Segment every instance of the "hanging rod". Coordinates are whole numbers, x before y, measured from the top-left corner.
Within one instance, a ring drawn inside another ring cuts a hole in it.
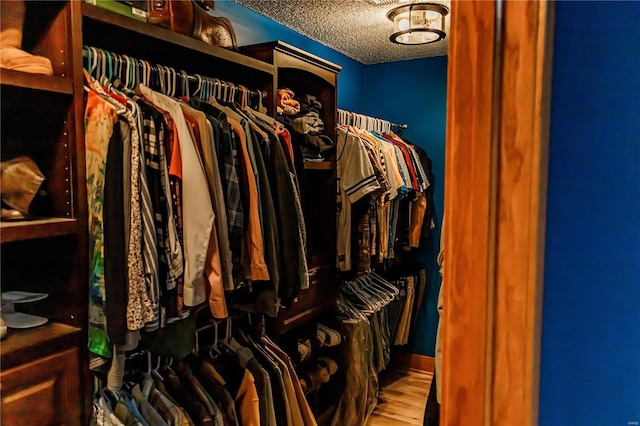
[[[341,109],[338,109],[339,122],[343,124],[354,124],[352,123],[343,122],[343,120],[340,120],[340,115],[345,113],[346,117],[356,118],[360,118],[366,120],[374,120],[375,122],[388,124],[389,127],[395,127],[400,131],[408,129],[408,124],[399,124],[391,122],[390,121],[353,112]]]
[[[83,58],[89,58],[88,49],[94,49],[98,52],[104,53],[110,62],[109,66],[113,67],[112,59],[121,62],[115,66],[120,68],[120,73],[125,65],[121,61],[131,60],[135,67],[138,74],[145,63],[149,65],[151,70],[156,71],[163,69],[170,70],[175,73],[176,78],[186,78],[190,82],[201,83],[205,81],[217,83],[224,87],[225,95],[229,89],[234,95],[236,91],[240,94],[242,85],[238,85],[216,78],[209,77],[196,74],[189,74],[181,70],[176,72],[175,68],[157,64],[153,64],[130,56],[114,53],[103,49],[85,45],[83,48]],[[263,90],[249,89],[245,87],[249,95],[258,97],[264,100],[267,96],[267,91]],[[103,72],[106,72],[106,64],[100,64]],[[220,94],[223,88],[221,86]],[[98,60],[102,60],[101,56]]]

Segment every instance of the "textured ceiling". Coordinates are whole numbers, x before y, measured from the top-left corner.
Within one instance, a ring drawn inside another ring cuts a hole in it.
[[[238,3],[344,54],[364,64],[372,64],[447,55],[448,38],[431,44],[415,46],[400,45],[390,42],[389,37],[393,31],[392,22],[387,19],[386,14],[390,9],[397,7],[399,3],[392,3],[380,5],[373,4],[366,0],[233,0]],[[430,0],[429,2],[450,5],[447,0]],[[449,32],[450,14],[446,19],[446,31]]]

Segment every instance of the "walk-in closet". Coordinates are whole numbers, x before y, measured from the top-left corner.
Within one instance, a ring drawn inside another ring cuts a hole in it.
[[[402,2],[376,1],[345,2],[334,16],[365,12],[385,22],[383,40],[344,45],[322,41],[323,24],[309,31],[273,14],[288,14],[284,2],[267,12],[262,1],[214,1],[34,1],[2,0],[1,56],[2,112],[2,219],[0,223],[3,335],[1,344],[2,424],[286,426],[420,425],[437,423],[438,409],[434,376],[442,267],[441,238],[444,207],[444,163],[449,1],[417,2],[405,10]],[[439,27],[412,47],[398,15]],[[292,17],[306,2],[290,2]],[[307,11],[313,18],[323,7],[308,5]]]

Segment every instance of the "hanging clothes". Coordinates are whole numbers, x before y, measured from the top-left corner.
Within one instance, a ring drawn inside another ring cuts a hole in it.
[[[121,389],[102,390],[94,401],[92,425],[146,424],[151,425],[202,425],[213,426],[267,425],[318,426],[315,418],[301,388],[297,373],[288,355],[277,345],[264,335],[251,337],[253,330],[238,336],[242,343],[234,337],[226,335],[210,345],[198,347],[198,351],[178,360],[152,365],[154,356],[140,356],[125,374]],[[149,360],[143,365],[138,364],[145,359]]]
[[[342,179],[340,163],[347,164],[350,153],[341,153],[340,144],[345,133],[351,135],[351,143],[359,147],[355,152],[355,162],[367,160],[371,167],[367,167],[366,173],[370,181],[359,183],[365,188],[374,181],[380,188],[358,198],[339,200],[337,247],[338,254],[337,265],[340,270],[361,273],[397,256],[400,250],[407,251],[419,247],[433,225],[433,178],[431,172],[431,163],[424,151],[391,131],[391,123],[376,119],[339,110],[338,145],[338,179]],[[357,215],[350,214],[355,207]]]

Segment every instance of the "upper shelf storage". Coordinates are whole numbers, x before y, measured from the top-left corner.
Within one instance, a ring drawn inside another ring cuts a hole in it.
[[[189,73],[197,73],[236,82],[241,79],[240,83],[247,84],[256,79],[267,81],[273,73],[273,66],[264,62],[224,48],[208,45],[203,42],[158,26],[140,21],[84,2],[82,6],[83,24],[83,44],[89,45],[132,56],[179,69],[183,69]],[[210,71],[206,72],[208,66]]]
[[[240,47],[241,52],[245,53],[253,57],[274,65],[277,69],[288,68],[295,69],[299,71],[305,71],[321,78],[332,85],[336,86],[337,73],[341,71],[342,67],[338,65],[314,55],[281,41],[270,42]]]

